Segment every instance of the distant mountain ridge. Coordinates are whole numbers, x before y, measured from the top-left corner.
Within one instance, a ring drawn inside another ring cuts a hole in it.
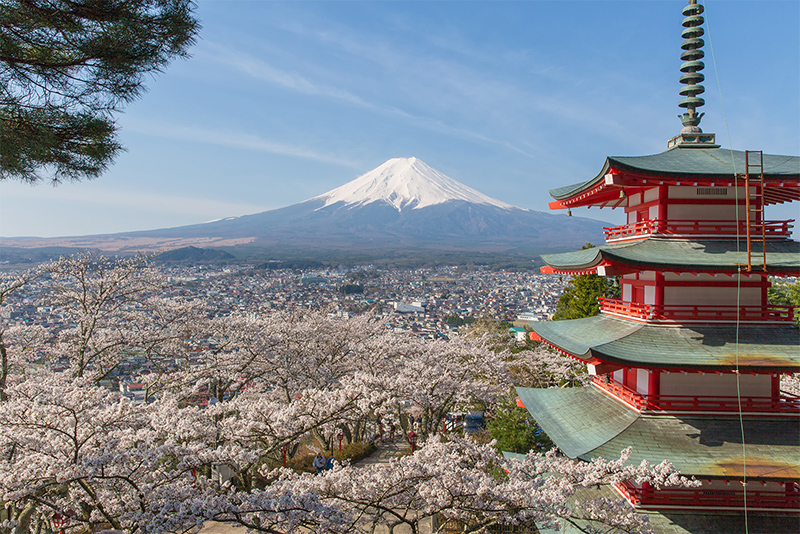
[[[106,235],[42,240],[41,246],[71,246],[127,253],[139,251],[156,252],[191,246],[223,249],[237,256],[257,254],[270,257],[345,257],[376,258],[406,254],[418,255],[472,253],[533,258],[544,252],[569,250],[589,242],[597,243],[603,240],[602,222],[596,220],[528,210],[491,198],[437,171],[416,158],[394,158],[342,186],[294,205],[254,214],[181,227]],[[19,246],[19,240],[3,240],[3,246]]]

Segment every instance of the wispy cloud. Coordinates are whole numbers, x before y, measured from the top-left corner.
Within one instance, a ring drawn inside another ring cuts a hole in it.
[[[288,71],[269,64],[261,59],[213,42],[205,42],[205,54],[206,58],[225,64],[256,79],[309,95],[323,96],[345,101],[357,105],[369,105],[352,93],[320,82],[314,82],[296,72]]]
[[[328,153],[266,139],[258,135],[231,130],[215,129],[193,125],[184,125],[155,120],[127,117],[123,124],[125,130],[153,136],[191,142],[208,144],[246,150],[250,150],[314,160],[347,167],[359,169],[363,166],[357,162]]]
[[[271,65],[264,61],[240,51],[211,43],[216,55],[206,57],[215,59],[253,78],[307,95],[326,97],[338,100],[360,108],[368,110],[386,117],[393,117],[415,127],[465,140],[502,146],[523,155],[533,158],[541,156],[503,139],[495,138],[470,129],[449,124],[438,118],[411,113],[397,106],[368,100],[351,92],[326,83],[316,82],[296,72],[290,72]]]
[[[296,21],[283,22],[281,29],[369,63],[403,88],[403,92],[431,111],[431,116],[423,116],[388,105],[371,105],[387,115],[395,115],[416,126],[466,139],[504,146],[510,150],[531,157],[542,157],[552,149],[541,145],[550,136],[553,124],[569,124],[575,129],[616,138],[626,143],[637,141],[628,124],[608,112],[608,106],[621,105],[620,96],[614,93],[595,98],[580,88],[627,85],[648,87],[648,82],[634,79],[623,69],[612,72],[583,70],[576,72],[550,60],[533,49],[479,47],[452,28],[420,29],[418,19],[412,22],[392,20],[392,24],[414,35],[405,42],[421,43],[425,46],[395,45],[378,33],[367,35],[332,21],[325,21],[324,25],[308,26]],[[460,127],[433,117],[446,115],[448,110],[460,110],[497,130],[507,132],[509,137],[485,134],[486,128]],[[517,128],[507,126],[514,122],[527,125],[522,136]],[[521,144],[512,140],[532,136],[531,143]],[[422,56],[417,53],[420,47],[427,52]]]

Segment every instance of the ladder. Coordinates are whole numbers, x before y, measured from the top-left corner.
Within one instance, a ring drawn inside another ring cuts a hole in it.
[[[747,272],[752,272],[753,266],[753,258],[760,254],[762,268],[765,273],[767,269],[766,252],[766,226],[764,216],[764,188],[763,151],[745,151],[745,169],[744,180],[745,184],[747,261]]]

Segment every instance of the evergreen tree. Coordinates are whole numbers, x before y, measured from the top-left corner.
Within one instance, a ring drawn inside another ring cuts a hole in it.
[[[785,280],[772,280],[771,285],[768,290],[768,302],[771,304],[793,306],[800,308],[800,283],[795,278],[793,281]],[[800,309],[795,309],[795,323],[800,324]]]
[[[597,315],[600,309],[598,297],[609,296],[618,296],[613,293],[618,292],[618,287],[615,279],[602,278],[596,274],[574,276],[562,294],[557,304],[553,320],[575,319]],[[591,243],[587,243],[582,250],[594,247]]]
[[[488,421],[486,426],[490,436],[497,441],[495,446],[498,450],[524,454],[533,449],[544,451],[555,446],[547,435],[535,424],[527,410],[518,407],[513,398],[502,405],[498,406],[493,418]]]
[[[194,3],[187,0],[4,0],[0,6],[0,180],[13,179],[31,183],[42,180],[42,170],[54,182],[98,177],[122,149],[117,139],[113,114],[143,93],[145,75],[161,71],[174,57],[186,57],[200,25],[193,16]]]
[[[768,301],[772,304],[796,306],[800,306],[800,283],[796,280],[792,281],[784,280],[773,280],[771,286],[768,290]]]

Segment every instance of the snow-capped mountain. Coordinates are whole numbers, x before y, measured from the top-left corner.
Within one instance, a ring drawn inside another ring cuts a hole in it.
[[[367,260],[416,256],[444,258],[466,253],[484,256],[532,259],[542,253],[571,250],[589,242],[603,242],[602,223],[596,220],[528,210],[491,198],[437,171],[416,158],[396,158],[336,189],[291,206],[255,214],[182,227],[109,235],[59,239],[58,246],[77,246],[117,251],[160,251],[188,246],[224,248],[235,255],[268,254],[272,257],[317,257]],[[39,239],[40,247],[55,245]],[[5,246],[20,246],[6,242]]]
[[[494,206],[505,209],[523,209],[487,196],[457,181],[434,169],[415,157],[391,159],[369,172],[344,185],[309,200],[308,202],[322,201],[323,205],[319,209],[341,202],[348,206],[362,206],[379,200],[394,206],[399,212],[405,209],[419,209],[451,201],[462,201],[475,204]]]

